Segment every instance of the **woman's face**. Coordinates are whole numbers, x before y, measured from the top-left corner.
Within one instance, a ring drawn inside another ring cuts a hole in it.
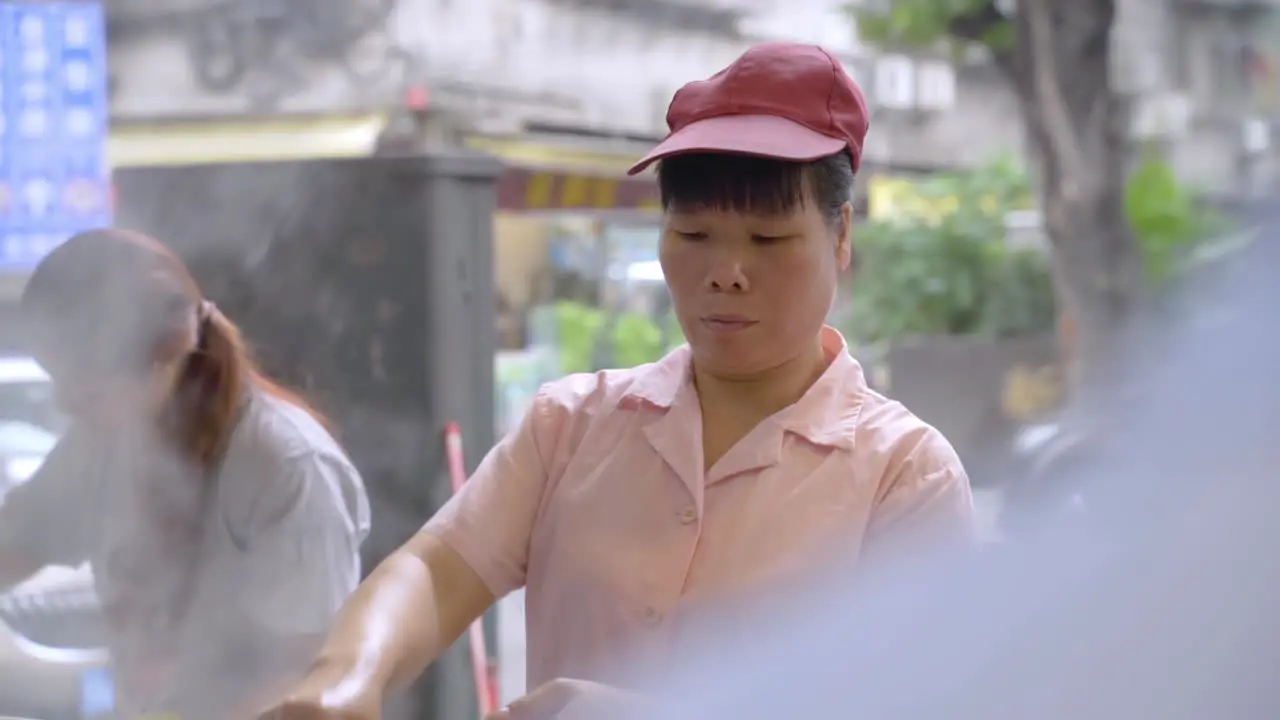
[[[198,326],[195,311],[187,307],[179,307],[160,320],[159,327],[167,328],[159,333],[132,326],[128,320],[139,320],[138,314],[113,323],[99,321],[71,327],[34,324],[30,332],[33,354],[51,377],[60,409],[73,418],[105,427],[118,423],[153,418],[164,408],[176,385],[182,368],[198,342]],[[132,352],[136,342],[147,348],[144,352]],[[151,343],[125,338],[155,338]]]
[[[745,377],[776,367],[812,349],[833,303],[839,274],[849,266],[851,256],[848,237],[851,207],[847,202],[835,227],[826,221],[812,198],[787,214],[773,216],[721,210],[671,211],[665,216],[659,257],[681,326],[699,364],[706,370],[728,376]]]
[[[44,343],[35,348],[36,359],[51,377],[60,410],[73,418],[106,428],[128,421],[152,418],[163,408],[178,381],[178,375],[187,356],[186,351],[167,360],[155,361],[144,368],[117,368],[62,351],[57,347]]]
[[[37,354],[37,359],[50,375],[60,410],[75,419],[106,429],[117,427],[122,424],[155,417],[162,409],[173,390],[181,367],[181,360],[155,364],[143,372],[113,371],[88,367],[56,353],[45,352]]]

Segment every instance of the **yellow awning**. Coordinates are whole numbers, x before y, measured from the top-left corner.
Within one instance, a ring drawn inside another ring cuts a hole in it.
[[[386,120],[378,113],[361,116],[196,123],[147,123],[119,125],[113,128],[108,143],[108,158],[113,167],[294,160],[320,158],[368,156]]]
[[[241,121],[234,120],[194,123],[147,123],[119,125],[112,130],[108,145],[109,162],[115,167],[231,162],[271,161],[364,156],[370,154],[387,119],[381,113],[361,116]],[[473,136],[464,140],[466,147],[493,155],[511,165],[540,168],[586,169],[605,174],[622,174],[640,156],[635,152],[605,152],[528,139]]]
[[[488,153],[510,164],[534,167],[555,167],[565,169],[588,169],[604,173],[625,173],[635,161],[639,159],[642,153],[613,153],[575,148],[560,144],[533,141],[517,138],[498,138],[474,136],[464,140],[467,147]]]

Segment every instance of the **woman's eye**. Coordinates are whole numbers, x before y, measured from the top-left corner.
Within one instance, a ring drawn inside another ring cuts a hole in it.
[[[753,235],[753,241],[760,244],[770,244],[782,242],[787,240],[792,236],[781,235],[777,236],[763,235]]]
[[[678,230],[674,232],[683,239],[690,240],[704,240],[707,238],[707,234],[703,232],[691,231],[680,231]]]

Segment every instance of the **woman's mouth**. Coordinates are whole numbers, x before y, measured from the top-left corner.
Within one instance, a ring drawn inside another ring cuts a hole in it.
[[[702,317],[702,321],[705,327],[713,332],[728,334],[742,331],[756,324],[756,321],[740,316],[722,315]]]

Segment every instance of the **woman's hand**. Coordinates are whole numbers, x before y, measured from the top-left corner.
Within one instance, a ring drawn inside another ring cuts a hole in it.
[[[307,678],[282,700],[259,715],[257,720],[381,720],[382,691],[372,683],[361,680],[345,669],[318,665]]]
[[[645,700],[635,693],[599,683],[583,680],[560,678],[544,684],[526,695],[514,701],[504,709],[489,715],[486,720],[599,720],[627,717],[645,704]]]

